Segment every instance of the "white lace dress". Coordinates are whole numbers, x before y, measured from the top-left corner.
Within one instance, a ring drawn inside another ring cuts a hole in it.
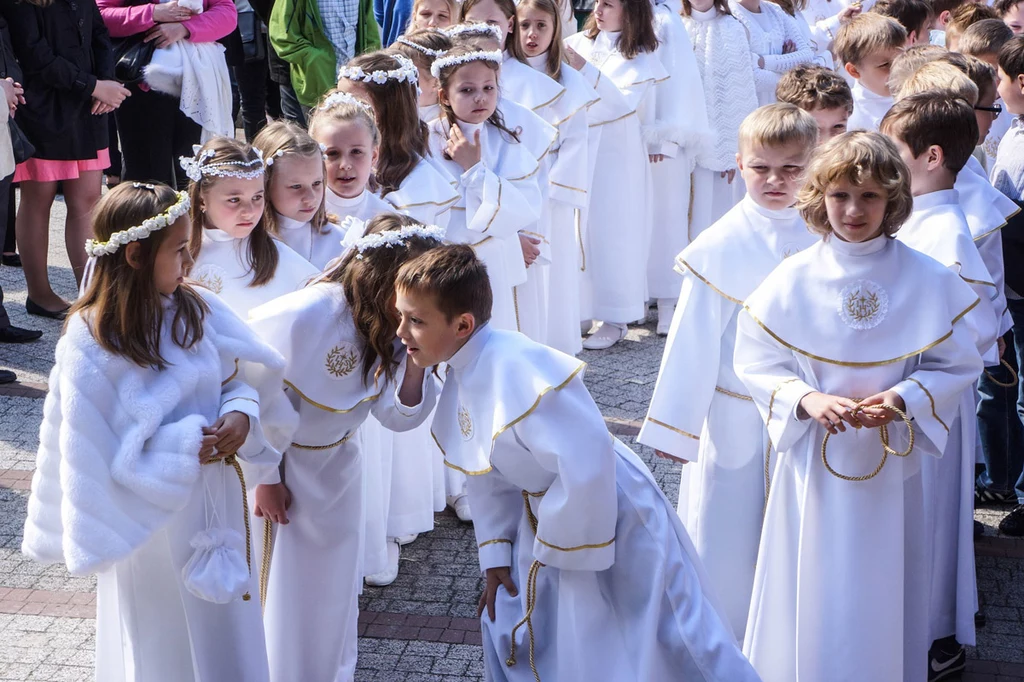
[[[801,64],[814,62],[815,54],[808,41],[797,25],[795,19],[786,14],[779,6],[771,2],[760,2],[759,11],[753,12],[734,0],[729,0],[729,9],[746,30],[749,41],[759,106],[776,102],[775,88],[781,74]],[[797,50],[783,55],[783,47],[787,39],[796,45]],[[759,59],[763,59],[763,66],[758,66]]]

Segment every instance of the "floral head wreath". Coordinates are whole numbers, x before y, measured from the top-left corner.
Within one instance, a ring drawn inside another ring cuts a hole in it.
[[[434,50],[418,44],[404,36],[399,36],[396,41],[401,44],[412,48],[427,56],[435,59],[444,55],[446,51],[440,50]]]
[[[280,149],[264,161],[265,168],[269,170],[274,164],[275,160],[285,155],[286,151],[284,148]],[[327,159],[326,153],[328,148],[324,143],[317,143],[325,162]]]
[[[402,55],[392,54],[390,56],[399,64],[398,68],[390,70],[378,70],[368,73],[359,67],[344,66],[339,69],[338,77],[366,83],[372,82],[380,85],[390,80],[396,80],[400,82],[408,82],[414,85],[418,85],[418,71],[412,61]]]
[[[191,204],[187,192],[176,192],[177,202],[162,213],[146,220],[141,225],[111,234],[106,242],[100,242],[90,239],[85,241],[85,252],[92,257],[97,257],[114,254],[124,245],[147,238],[154,232],[173,224],[182,217],[188,214]],[[155,186],[150,184],[133,183],[133,187],[155,190]]]
[[[367,112],[371,117],[375,119],[375,113],[371,105],[356,97],[346,92],[338,91],[333,92],[324,99],[318,108],[322,111],[328,110],[335,106],[343,104],[347,104],[355,106]]]
[[[489,36],[500,42],[502,38],[502,31],[498,26],[484,23],[464,23],[451,26],[440,31],[448,37],[453,38],[466,34],[484,36]]]
[[[255,149],[258,158],[246,162],[238,161],[232,161],[209,164],[205,162],[215,156],[217,151],[210,149],[206,149],[200,153],[200,147],[194,145],[193,149],[196,156],[192,157],[179,157],[179,163],[188,178],[194,182],[199,182],[205,177],[231,177],[243,179],[254,179],[264,174],[266,165],[261,150]]]
[[[393,230],[365,235],[353,240],[347,239],[343,240],[342,245],[357,252],[356,259],[362,259],[364,252],[379,248],[392,248],[406,245],[409,240],[416,237],[443,242],[446,233],[443,228],[431,225],[414,225],[402,227],[398,230]],[[347,235],[354,232],[359,233],[366,227],[352,224]]]
[[[503,61],[503,54],[499,51],[477,51],[458,55],[441,57],[434,61],[431,67],[431,75],[435,78],[439,78],[442,71],[447,68],[457,66],[476,61],[486,61],[501,65]]]

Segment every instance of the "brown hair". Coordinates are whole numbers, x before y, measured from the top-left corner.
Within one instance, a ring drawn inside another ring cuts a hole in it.
[[[561,38],[562,32],[562,21],[556,0],[520,0],[516,9],[524,9],[533,8],[545,13],[551,17],[553,36],[548,52],[544,72],[553,79],[560,82],[562,65],[567,62],[566,55],[563,42]],[[520,61],[527,63],[526,56],[520,44],[520,48],[515,55]],[[517,16],[517,31],[518,29],[518,14]]]
[[[655,32],[653,8],[651,0],[620,0],[623,12],[623,23],[621,32],[616,41],[616,48],[625,59],[632,59],[642,53],[650,53],[657,50],[659,42]],[[590,40],[594,40],[600,31],[597,26],[596,16],[592,13],[588,19],[583,31],[584,35]]]
[[[163,298],[153,282],[153,269],[157,254],[169,231],[165,228],[151,232],[149,237],[138,241],[138,256],[144,267],[136,269],[129,264],[124,246],[112,254],[97,257],[85,291],[69,311],[68,319],[80,312],[89,325],[91,333],[104,350],[126,358],[139,366],[162,370],[167,366],[160,349],[164,312]],[[136,183],[123,183],[106,193],[95,206],[91,227],[97,241],[106,242],[113,233],[127,230],[165,212],[178,201],[177,193],[165,185],[140,185]],[[203,323],[209,307],[188,284],[180,284],[171,297],[175,308],[171,333],[172,341],[183,349],[191,348],[203,338]]]
[[[417,85],[411,82],[388,79],[383,83],[359,81],[369,93],[380,133],[381,144],[375,176],[382,198],[391,192],[396,191],[421,160],[429,155],[428,140],[429,131],[426,123],[420,120],[418,105]],[[367,74],[378,70],[389,71],[397,69],[401,66],[392,54],[380,51],[358,56],[348,62],[349,66],[362,68]]]
[[[999,16],[996,11],[987,5],[973,2],[965,2],[951,11],[950,21],[946,28],[947,31],[952,28],[961,33],[975,23],[988,19],[993,19],[998,20]]]
[[[793,104],[808,112],[818,109],[844,108],[849,114],[853,112],[853,104],[852,91],[846,80],[830,69],[816,65],[801,65],[789,70],[781,76],[776,87],[776,96],[778,101]]]
[[[713,7],[717,12],[718,15],[732,15],[728,5],[728,0],[713,0]],[[690,0],[682,0],[682,6],[680,14],[685,17],[690,17],[693,10]]]
[[[942,13],[948,11],[952,12],[956,7],[961,5],[966,0],[930,0],[931,9],[933,14],[936,19],[939,18]]]
[[[518,143],[520,139],[517,131],[510,130],[506,125],[500,111],[497,107],[487,121],[497,128],[507,140]],[[447,98],[447,91],[451,84],[452,79],[459,69],[467,64],[453,64],[441,70],[438,78],[440,91],[444,91]],[[450,105],[439,97],[439,105],[443,115],[450,125],[455,125],[457,119]],[[454,57],[478,52],[477,48],[466,45],[459,45],[451,49],[446,55]],[[477,62],[466,62],[470,63],[482,63],[495,72],[495,78],[498,79],[500,71],[500,65],[488,60],[481,60]]]
[[[907,39],[907,32],[899,22],[894,19],[872,12],[868,12],[855,17],[841,26],[834,41],[833,51],[839,64],[859,64],[872,53],[887,49],[900,49],[904,47]]]
[[[383,376],[388,382],[395,378],[399,360],[395,357],[394,346],[398,325],[394,304],[395,282],[399,268],[407,261],[437,246],[440,242],[423,236],[413,236],[405,239],[401,246],[372,248],[359,253],[353,250],[345,255],[318,280],[341,284],[358,336],[365,346],[362,365],[362,380],[368,383],[372,371],[374,383]],[[404,227],[423,225],[414,219],[401,214],[386,212],[377,215],[367,223],[365,235],[400,230]],[[374,373],[373,368],[379,359],[381,363]]]
[[[946,49],[940,46],[927,44],[919,45],[908,48],[896,57],[891,64],[888,81],[888,85],[893,96],[897,96],[902,85],[907,80],[924,64],[931,62],[948,53]]]
[[[492,291],[485,265],[477,257],[472,247],[464,244],[450,244],[437,247],[405,263],[397,273],[396,290],[432,296],[438,308],[445,316],[449,323],[457,316],[464,313],[472,313],[478,327],[489,321],[492,307]]]
[[[253,272],[253,281],[247,286],[254,287],[266,285],[273,277],[277,268],[279,256],[276,244],[266,228],[266,217],[269,210],[269,202],[264,201],[264,213],[249,235],[247,256],[249,272]],[[201,147],[194,158],[201,158],[204,151],[211,150],[215,153],[204,161],[204,165],[228,163],[247,164],[259,159],[257,152],[250,144],[231,138],[214,137]],[[191,181],[188,190],[191,201],[191,218],[193,226],[189,248],[193,259],[197,259],[201,251],[203,230],[205,226],[205,215],[201,208],[205,194],[218,180],[217,176],[204,175],[200,181]]]
[[[518,24],[516,18],[516,5],[514,0],[492,0],[506,18],[511,20],[511,29],[506,37],[505,43],[502,48],[521,60],[525,60],[519,40]],[[466,17],[473,8],[486,0],[464,0],[461,4],[459,12],[459,23],[468,23]]]
[[[411,42],[426,49],[438,52],[446,52],[452,48],[452,40],[438,29],[426,28],[411,31],[401,36],[400,40]],[[419,69],[428,73],[433,63],[437,57],[429,55],[420,50],[397,41],[390,46],[387,51],[400,54],[411,60]]]
[[[1019,75],[1024,74],[1024,37],[1020,36],[1015,36],[1004,44],[999,53],[998,60],[999,66],[1005,74],[1011,78],[1016,79]]]
[[[933,16],[933,10],[930,4],[924,0],[879,0],[870,11],[896,20],[902,25],[908,34],[913,31],[920,35],[929,29]]]
[[[1009,13],[1015,7],[1020,4],[1021,0],[994,0],[991,7],[1002,17]]]
[[[905,143],[916,159],[934,144],[941,147],[944,155],[943,166],[955,175],[961,171],[977,145],[979,130],[972,104],[948,91],[933,90],[909,95],[897,101],[881,121],[880,128],[882,133]]]
[[[266,182],[268,189],[273,181],[276,164],[270,161],[288,155],[294,155],[307,159],[315,157],[323,162],[323,155],[319,145],[307,131],[290,121],[274,121],[262,129],[253,141],[253,146],[260,151],[268,162],[266,170]],[[326,201],[325,196],[311,219],[312,226],[323,234],[327,234],[328,219],[326,209]],[[268,193],[267,204],[269,208],[265,213],[264,222],[266,229],[271,235],[278,236],[277,211],[271,206]]]
[[[967,27],[959,39],[958,49],[963,55],[979,56],[991,54],[997,55],[1004,44],[1014,37],[1013,31],[1001,19],[983,19]]]
[[[991,65],[973,56],[949,52],[934,61],[941,63],[950,64],[967,76],[977,89],[977,95],[974,102],[970,102],[970,96],[965,97],[973,106],[986,93],[994,92],[998,84],[997,70]]]
[[[887,205],[882,224],[883,233],[889,236],[894,235],[911,214],[913,206],[909,170],[901,158],[893,142],[882,134],[866,131],[851,131],[835,137],[825,143],[812,160],[803,187],[798,193],[796,207],[812,232],[825,236],[833,233],[827,214],[825,198],[829,187],[844,179],[858,186],[871,179],[877,182],[887,194]]]
[[[796,12],[806,10],[808,0],[771,0],[775,4],[782,8],[786,13],[792,17],[796,17]]]

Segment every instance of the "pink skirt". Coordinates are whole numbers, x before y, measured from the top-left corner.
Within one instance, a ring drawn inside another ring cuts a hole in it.
[[[79,179],[81,172],[89,171],[104,170],[110,166],[109,150],[105,148],[98,151],[96,158],[88,160],[53,160],[33,158],[17,165],[13,182],[16,183],[24,181],[51,182]]]

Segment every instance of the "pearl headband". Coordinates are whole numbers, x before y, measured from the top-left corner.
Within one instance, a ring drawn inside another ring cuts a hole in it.
[[[91,257],[97,257],[114,254],[123,246],[133,242],[148,238],[154,232],[160,230],[174,223],[183,216],[187,215],[191,205],[187,192],[176,192],[177,202],[161,214],[146,220],[139,226],[134,226],[126,230],[113,233],[106,242],[100,242],[90,239],[85,241],[85,252]],[[133,187],[155,190],[155,186],[150,184],[133,183]]]
[[[444,55],[446,51],[440,50],[434,50],[415,43],[404,36],[399,36],[396,41],[401,44],[412,48],[429,57],[438,58]]]
[[[393,230],[366,235],[346,244],[348,240],[344,240],[342,243],[357,252],[356,259],[362,259],[365,251],[381,248],[392,248],[406,245],[409,240],[415,237],[443,242],[446,233],[444,229],[434,225],[413,225],[403,227],[399,230]]]
[[[207,149],[200,154],[198,145],[193,150],[199,156],[195,157],[179,157],[179,163],[189,179],[195,182],[199,182],[205,177],[230,177],[242,179],[254,179],[264,174],[266,165],[259,149],[255,149],[258,158],[247,162],[233,161],[209,164],[204,162],[217,155],[213,149]],[[232,168],[240,170],[230,170]]]
[[[451,26],[440,31],[450,38],[453,38],[464,35],[476,35],[482,37],[491,37],[495,40],[500,42],[502,38],[502,31],[498,26],[484,23],[465,23]]]
[[[375,117],[375,113],[371,105],[346,92],[336,91],[328,95],[319,106],[319,110],[324,111],[341,104],[347,104],[355,106],[365,111],[373,117]]]

